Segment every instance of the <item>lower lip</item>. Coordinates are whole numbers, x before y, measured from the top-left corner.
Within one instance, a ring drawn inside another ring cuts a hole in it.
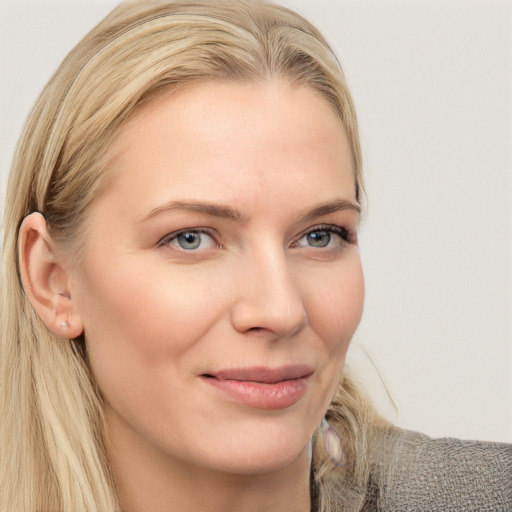
[[[297,402],[306,393],[307,377],[279,382],[270,384],[251,381],[227,380],[223,380],[207,377],[203,377],[204,381],[239,402],[252,407],[269,410],[286,408]]]

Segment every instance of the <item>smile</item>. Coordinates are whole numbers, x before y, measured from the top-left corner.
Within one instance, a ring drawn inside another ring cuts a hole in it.
[[[284,367],[275,369],[263,368],[246,368],[228,369],[200,375],[204,382],[218,390],[229,398],[255,408],[271,410],[287,408],[297,402],[306,393],[308,378],[313,374],[313,369],[303,365]]]

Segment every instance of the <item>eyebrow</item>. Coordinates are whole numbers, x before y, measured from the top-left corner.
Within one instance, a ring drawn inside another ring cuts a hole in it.
[[[299,220],[301,222],[306,222],[311,221],[319,217],[323,216],[340,211],[349,210],[355,211],[356,213],[361,214],[361,207],[358,203],[342,199],[336,200],[322,204],[310,210],[301,216]]]
[[[230,220],[240,224],[246,223],[250,218],[240,211],[229,206],[221,205],[213,203],[205,202],[173,201],[153,209],[149,214],[139,222],[143,222],[165,212],[180,211],[198,213],[210,216],[222,218]],[[306,222],[311,221],[319,217],[340,211],[351,210],[361,214],[361,207],[358,203],[342,199],[340,199],[321,204],[306,212],[299,217],[299,222]]]
[[[228,219],[240,224],[245,223],[248,219],[248,217],[238,210],[228,206],[220,205],[214,203],[202,202],[175,201],[163,205],[153,209],[147,216],[142,219],[142,222],[154,217],[159,214],[164,212],[183,211],[203,214],[216,217]]]

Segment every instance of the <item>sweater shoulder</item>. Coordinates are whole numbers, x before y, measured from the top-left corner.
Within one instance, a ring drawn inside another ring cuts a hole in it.
[[[499,443],[463,440],[452,438],[433,439],[423,434],[404,430],[399,432],[395,439],[385,471],[381,471],[378,496],[378,510],[398,512],[404,510],[432,511],[436,510],[499,511],[512,510],[512,445]]]

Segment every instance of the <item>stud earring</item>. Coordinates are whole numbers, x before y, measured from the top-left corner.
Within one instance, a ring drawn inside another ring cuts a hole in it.
[[[69,323],[66,321],[62,321],[60,325],[62,329],[63,328],[67,328],[69,327]]]
[[[325,418],[323,418],[321,424],[322,447],[326,457],[332,465],[339,467],[345,465],[346,461],[345,453],[343,447],[343,441],[341,436],[336,429],[328,424]]]

